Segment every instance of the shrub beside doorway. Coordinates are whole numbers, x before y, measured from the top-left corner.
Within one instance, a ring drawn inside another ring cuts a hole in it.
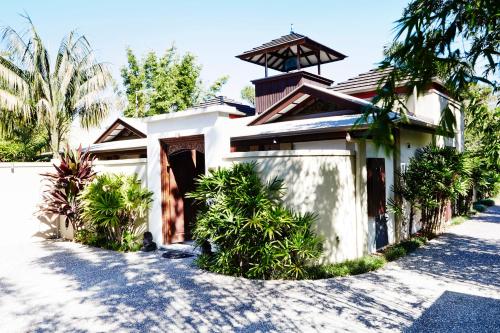
[[[199,246],[204,246],[209,242],[216,246],[217,252],[200,255],[196,262],[200,267],[216,273],[259,279],[299,279],[307,276],[307,269],[316,262],[322,253],[322,241],[313,233],[312,226],[316,218],[312,213],[300,214],[284,206],[282,199],[284,194],[283,182],[279,178],[264,183],[256,172],[256,163],[240,163],[227,169],[220,168],[200,177],[197,181],[196,190],[189,194],[200,206],[193,232],[194,239]]]

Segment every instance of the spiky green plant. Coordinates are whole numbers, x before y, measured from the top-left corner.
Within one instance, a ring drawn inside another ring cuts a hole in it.
[[[194,227],[193,235],[197,244],[201,246],[208,241],[215,245],[217,251],[212,254],[205,254],[199,257],[197,262],[202,267],[217,273],[263,279],[274,279],[278,278],[291,279],[306,277],[308,266],[314,264],[322,252],[322,243],[312,230],[312,226],[316,218],[312,213],[299,214],[284,206],[282,202],[284,188],[282,180],[274,179],[265,183],[260,178],[256,170],[256,164],[240,163],[228,168],[220,168],[200,177],[197,181],[196,189],[189,196],[201,205]]]
[[[153,193],[141,186],[141,182],[136,175],[110,174],[99,174],[82,192],[80,198],[82,201],[82,216],[84,220],[86,228],[98,234],[97,236],[104,240],[104,244],[96,244],[106,247],[115,248],[114,243],[117,249],[127,251],[133,249],[137,241],[137,232],[146,222],[146,217],[152,202],[152,197]]]
[[[415,157],[411,158],[407,169],[401,176],[398,187],[394,188],[395,193],[400,195],[412,205],[411,214],[413,214],[413,209],[418,209],[421,213],[422,232],[427,235],[432,235],[438,233],[442,229],[443,217],[447,205],[457,199],[459,195],[465,195],[470,187],[471,179],[471,167],[470,162],[463,153],[457,152],[453,147],[445,147],[427,146],[417,150]]]
[[[110,101],[106,96],[105,92],[112,82],[110,72],[104,64],[95,60],[93,51],[85,36],[80,36],[74,32],[69,33],[61,42],[53,64],[51,63],[48,51],[30,18],[26,16],[29,25],[28,38],[24,39],[20,33],[10,27],[4,28],[0,36],[0,42],[4,47],[4,53],[0,52],[0,110],[21,116],[22,121],[39,124],[45,128],[50,139],[51,150],[57,156],[59,152],[61,143],[65,140],[73,120],[78,118],[85,129],[99,124],[107,114],[110,106]],[[0,131],[9,133],[15,124],[4,119],[18,119],[18,117],[1,117]]]
[[[46,178],[49,183],[48,189],[44,192],[43,199],[43,203],[41,207],[41,212],[55,214],[66,217],[66,228],[70,223],[76,232],[82,227],[81,210],[79,195],[85,186],[92,180],[95,175],[93,168],[93,158],[88,151],[83,153],[81,145],[77,150],[71,150],[68,146],[62,155],[58,165],[54,164],[55,172],[41,174]]]

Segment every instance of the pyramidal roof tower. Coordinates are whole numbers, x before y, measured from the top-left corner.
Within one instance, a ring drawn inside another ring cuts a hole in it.
[[[342,60],[347,56],[313,40],[306,36],[291,31],[290,34],[281,37],[253,48],[238,55],[236,57],[242,60],[265,67],[265,74],[263,78],[252,81],[255,86],[256,98],[256,112],[259,114],[275,103],[280,100],[293,90],[304,83],[308,83],[323,86],[329,86],[334,82],[321,76],[321,65],[332,62]],[[317,66],[317,75],[303,70],[306,68],[313,67]],[[269,68],[284,73],[269,77]]]

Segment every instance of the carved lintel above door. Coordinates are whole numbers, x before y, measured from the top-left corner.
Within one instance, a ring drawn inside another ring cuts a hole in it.
[[[204,141],[204,135],[195,135],[193,136],[186,136],[175,138],[169,138],[160,140],[162,144],[166,146],[166,152],[168,156],[176,152],[183,150],[195,150],[199,152],[204,153],[205,152]]]

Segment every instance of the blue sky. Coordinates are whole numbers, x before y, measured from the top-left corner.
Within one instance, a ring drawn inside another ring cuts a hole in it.
[[[234,55],[290,32],[290,23],[294,23],[294,30],[349,56],[345,60],[326,65],[322,69],[322,75],[339,82],[371,68],[381,59],[383,47],[391,40],[394,21],[400,17],[407,0],[294,1],[215,1],[155,1],[151,0],[131,1],[104,0],[68,1],[28,1],[18,0],[1,3],[0,26],[8,25],[21,30],[27,26],[18,13],[28,12],[50,50],[55,52],[62,37],[68,32],[75,29],[87,36],[97,53],[99,60],[109,62],[116,80],[120,83],[119,69],[126,63],[125,48],[129,45],[139,56],[151,51],[162,52],[174,42],[181,52],[189,51],[195,54],[203,67],[202,77],[205,82],[210,82],[222,75],[230,75],[230,80],[221,93],[238,100],[241,88],[252,80],[263,76],[264,68],[236,59]]]

